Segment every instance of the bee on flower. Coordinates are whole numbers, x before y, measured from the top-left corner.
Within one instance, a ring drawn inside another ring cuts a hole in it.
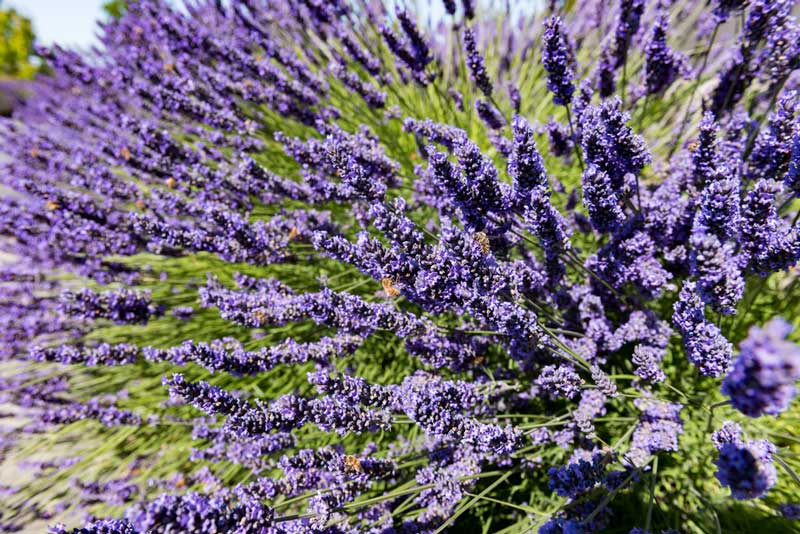
[[[392,298],[399,296],[402,292],[393,284],[395,284],[394,280],[390,277],[383,277],[381,280],[381,285],[386,295]]]

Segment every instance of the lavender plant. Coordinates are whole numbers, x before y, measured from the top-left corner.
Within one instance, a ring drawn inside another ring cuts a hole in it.
[[[800,288],[795,267],[800,257],[800,96],[800,34],[790,1],[552,1],[542,13],[472,2],[443,1],[440,21],[406,8],[361,1],[194,0],[178,8],[162,0],[133,0],[120,17],[100,25],[100,46],[86,54],[55,46],[38,50],[50,67],[12,117],[2,120],[0,242],[8,258],[0,272],[0,398],[2,402],[0,531],[45,530],[60,534],[229,533],[402,533],[479,532],[563,534],[613,533],[796,532],[800,506],[800,408],[795,400],[800,369]],[[7,475],[11,466],[33,472],[28,480]]]

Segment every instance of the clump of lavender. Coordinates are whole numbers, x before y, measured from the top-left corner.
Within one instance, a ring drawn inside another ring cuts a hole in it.
[[[0,460],[34,470],[32,477],[0,484],[0,531],[16,531],[45,519],[59,534],[461,532],[481,524],[494,531],[554,533],[716,531],[718,516],[727,529],[797,516],[799,453],[795,432],[800,356],[794,333],[800,305],[796,268],[800,255],[800,154],[797,25],[790,0],[737,2],[548,2],[546,16],[519,3],[442,1],[442,20],[398,4],[302,0],[232,2],[139,0],[99,27],[97,48],[81,53],[56,46],[36,49],[48,67],[10,117],[1,118],[0,248],[8,259],[0,268]],[[730,499],[762,498],[742,522]],[[704,32],[676,31],[700,20]]]

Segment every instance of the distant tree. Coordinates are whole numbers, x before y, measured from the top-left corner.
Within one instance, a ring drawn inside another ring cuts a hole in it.
[[[31,21],[11,8],[0,7],[0,76],[29,79],[38,71],[39,67],[31,62],[34,55],[34,36]]]
[[[107,14],[113,18],[120,18],[127,8],[127,0],[108,0],[102,5],[103,9]]]

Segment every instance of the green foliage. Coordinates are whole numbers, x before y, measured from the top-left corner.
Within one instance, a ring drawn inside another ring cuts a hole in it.
[[[28,79],[32,78],[40,68],[31,61],[34,54],[34,34],[30,20],[11,8],[0,8],[0,75],[17,78]]]
[[[108,0],[103,4],[102,8],[111,18],[117,19],[121,17],[127,8],[127,0]]]

